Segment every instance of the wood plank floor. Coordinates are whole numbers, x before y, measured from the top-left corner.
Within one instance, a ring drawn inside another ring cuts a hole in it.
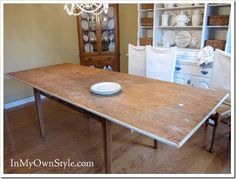
[[[45,100],[44,104],[46,136],[46,145],[41,143],[38,122],[36,116],[36,111],[33,103],[29,104],[6,111],[4,127],[4,173],[104,173],[104,167],[103,146],[101,124],[93,119],[88,120],[84,115],[67,108],[50,100]],[[217,132],[214,153],[210,154],[207,150],[209,143],[212,127],[207,128],[203,125],[181,149],[175,149],[164,144],[158,143],[158,150],[153,150],[153,140],[147,137],[138,134],[117,125],[112,125],[113,139],[112,149],[113,153],[113,173],[156,173],[167,174],[178,173],[182,174],[201,173],[230,173],[230,142],[227,135],[222,135],[229,129],[222,124],[219,127]],[[36,159],[43,161],[52,161],[59,158],[61,162],[69,159],[76,162],[81,161],[90,161],[94,162],[94,167],[75,168],[49,167],[33,167],[30,169],[26,167],[10,167],[10,161],[12,158],[16,161],[20,159],[24,160],[28,159],[32,161]]]

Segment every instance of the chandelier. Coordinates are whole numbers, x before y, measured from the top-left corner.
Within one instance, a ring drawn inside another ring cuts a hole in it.
[[[67,15],[72,15],[76,16],[80,15],[85,12],[86,13],[91,13],[95,15],[99,15],[104,12],[107,13],[108,11],[109,6],[108,3],[70,3],[64,5],[64,10],[69,14]]]

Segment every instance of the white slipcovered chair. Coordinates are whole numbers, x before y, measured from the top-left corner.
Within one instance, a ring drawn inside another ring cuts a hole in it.
[[[216,90],[223,91],[230,94],[231,86],[231,58],[230,54],[218,49],[217,50],[216,48],[213,62],[212,77],[211,85],[211,89]],[[230,125],[230,121],[229,123],[227,123],[223,120],[226,119],[230,117],[231,113],[230,97],[216,110],[215,114],[211,115],[209,119],[207,121],[206,125],[208,125],[208,124],[213,127],[213,129],[211,143],[209,150],[209,152],[213,152],[214,141],[215,137],[216,128],[217,128],[219,122],[221,122]],[[229,136],[230,138],[230,134],[229,132]]]
[[[130,44],[128,46],[128,73],[134,75],[141,76],[145,77],[146,75],[146,47],[144,46],[134,46]]]
[[[176,61],[176,55],[177,47],[164,48],[160,48],[152,47],[149,45],[150,46],[146,46],[146,77],[160,80],[172,82],[174,81],[174,73]]]

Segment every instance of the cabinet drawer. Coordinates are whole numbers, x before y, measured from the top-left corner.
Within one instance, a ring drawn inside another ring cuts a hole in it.
[[[188,58],[186,57],[193,58],[197,58],[197,55],[198,51],[190,51],[178,50],[177,53],[177,57],[185,57]]]
[[[193,87],[197,87],[202,88],[209,89],[210,87],[211,80],[208,78],[199,77],[195,76],[192,76],[191,83],[191,84]]]
[[[113,69],[114,67],[114,57],[112,56],[98,56],[94,57],[94,56],[92,57],[85,57],[82,59],[83,63],[81,64],[87,66],[92,67],[99,68],[103,69],[104,67],[110,65]]]
[[[174,76],[174,82],[180,84],[190,85],[191,81],[191,74],[185,74],[179,73],[175,73]]]
[[[182,73],[191,74],[192,72],[192,66],[191,65],[187,65],[178,63],[176,63],[175,69],[175,73]]]
[[[212,72],[212,68],[203,68],[198,66],[194,66],[193,69],[192,73],[193,75],[202,77],[211,78]]]

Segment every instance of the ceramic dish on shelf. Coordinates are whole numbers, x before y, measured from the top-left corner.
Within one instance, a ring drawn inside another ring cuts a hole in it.
[[[108,29],[114,29],[115,24],[114,19],[110,19],[108,22]]]
[[[85,53],[86,52],[93,52],[93,45],[90,43],[86,43],[84,46]]]
[[[176,36],[176,41],[175,39],[176,45],[176,46],[180,48],[184,48],[189,46],[192,40],[192,36],[190,32],[186,31],[183,31],[179,32]]]
[[[115,43],[114,42],[110,42],[109,47],[109,51],[114,52],[115,50]]]
[[[102,35],[102,40],[107,41],[108,41],[109,37],[109,32],[108,31],[104,31]]]
[[[96,36],[94,32],[92,31],[90,31],[88,35],[89,38],[91,42],[96,41]]]
[[[112,82],[99,82],[101,83],[97,83],[93,84],[90,88],[90,91],[96,94],[103,95],[110,95],[114,94],[118,92],[122,89],[120,84]]]
[[[114,38],[114,34],[112,34],[114,33],[110,34],[109,39],[111,42]]]
[[[108,20],[104,20],[106,21],[101,21],[101,29],[104,30],[108,28]]]
[[[95,30],[96,28],[96,24],[95,20],[91,20],[89,23],[89,26],[91,30]]]
[[[114,16],[114,7],[109,7],[108,12],[107,14],[109,18],[113,18]]]
[[[88,15],[86,12],[83,12],[81,15],[82,19],[88,19],[89,16]]]
[[[83,36],[83,40],[86,42],[87,42],[89,38],[88,35],[84,34]]]
[[[87,20],[82,20],[82,29],[84,30],[88,30],[89,29],[89,25]]]
[[[193,36],[192,35],[192,39],[190,44],[190,48],[197,48],[198,42],[198,41],[197,37]]]
[[[167,44],[167,43],[171,46],[173,46],[175,44],[176,36],[175,32],[173,30],[169,30],[165,32],[164,33],[162,39],[163,44]]]

